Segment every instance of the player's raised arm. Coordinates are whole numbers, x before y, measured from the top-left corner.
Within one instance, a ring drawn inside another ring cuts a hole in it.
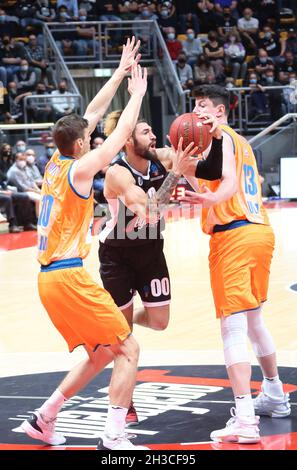
[[[100,148],[95,149],[87,153],[79,159],[74,177],[74,185],[78,192],[86,193],[86,186],[91,186],[94,175],[103,168],[107,166],[122,148],[127,140],[131,135],[135,127],[141,107],[143,97],[147,88],[147,70],[142,68],[135,63],[132,67],[131,76],[128,80],[128,89],[131,97],[120,118],[117,127],[105,141]]]
[[[138,63],[141,54],[137,54],[140,46],[140,41],[136,41],[134,35],[130,41],[130,37],[123,47],[122,54],[119,66],[115,71],[112,76],[100,90],[88,106],[84,115],[84,118],[88,120],[89,124],[88,132],[92,133],[98,122],[102,119],[121,83],[124,78],[131,69],[133,63]]]

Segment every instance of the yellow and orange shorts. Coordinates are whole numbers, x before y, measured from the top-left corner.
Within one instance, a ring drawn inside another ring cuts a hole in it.
[[[244,311],[256,309],[267,299],[267,295],[271,262],[274,249],[274,235],[271,226],[256,224],[249,224],[236,228],[216,233],[211,235],[210,244],[209,262],[211,285],[216,311],[217,318]]]
[[[100,345],[111,345],[118,344],[123,341],[130,335],[131,331],[129,326],[123,314],[116,305],[108,292],[93,281],[91,277],[83,267],[51,270],[46,272],[40,272],[38,279],[38,288],[41,301],[54,325],[67,342],[70,352],[79,345],[84,345],[93,350]]]

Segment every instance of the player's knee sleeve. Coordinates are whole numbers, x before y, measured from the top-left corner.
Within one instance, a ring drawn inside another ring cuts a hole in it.
[[[221,333],[223,341],[225,361],[226,367],[230,367],[232,365],[236,363],[246,362],[250,362],[250,360],[247,345],[247,323],[246,312],[242,312],[240,313],[231,315],[227,317],[221,317]]]
[[[273,340],[270,333],[265,325],[263,317],[261,313],[261,308],[254,311],[247,312],[248,330],[248,336],[251,342],[254,351],[257,357],[262,357],[270,355],[275,352],[275,348]]]

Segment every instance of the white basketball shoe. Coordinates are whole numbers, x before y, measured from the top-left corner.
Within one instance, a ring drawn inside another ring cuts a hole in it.
[[[236,410],[233,406],[230,411],[232,416],[226,424],[226,427],[222,429],[214,431],[209,435],[211,439],[216,442],[232,442],[242,444],[250,444],[257,443],[261,440],[258,427],[259,421],[259,416],[252,417],[238,416],[236,414]]]
[[[34,439],[37,439],[51,445],[61,445],[66,442],[66,438],[62,434],[55,431],[55,420],[48,422],[45,421],[42,416],[37,410],[31,413],[30,417],[21,424],[21,429],[29,436]]]
[[[253,399],[254,408],[256,413],[260,415],[269,416],[273,418],[283,418],[289,416],[291,412],[291,407],[289,401],[289,393],[285,394],[281,397],[276,398],[270,396],[265,393],[262,386],[262,391],[257,397]]]
[[[111,450],[115,451],[120,450],[151,450],[147,447],[134,445],[129,439],[129,437],[126,433],[114,439],[112,439],[105,435],[101,438],[99,440],[97,446],[97,450]]]

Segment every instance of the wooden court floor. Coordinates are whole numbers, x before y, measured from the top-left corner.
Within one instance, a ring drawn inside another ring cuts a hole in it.
[[[208,266],[208,236],[202,234],[198,219],[181,219],[167,223],[165,234],[165,252],[171,276],[172,290],[171,319],[167,330],[158,332],[136,326],[134,332],[140,344],[142,353],[140,363],[144,365],[152,365],[164,362],[179,364],[222,364],[223,360],[218,322],[215,317],[209,281]],[[1,376],[30,372],[33,367],[65,370],[82,353],[78,350],[72,356],[67,353],[66,345],[49,320],[38,298],[37,285],[38,264],[35,258],[35,247],[26,241],[23,248],[6,250],[7,244],[3,243],[5,235],[0,235],[0,313],[1,323],[0,350],[2,358],[0,369]],[[275,340],[280,365],[297,367],[297,291],[289,288],[297,282],[297,204],[278,204],[268,211],[276,236],[276,248],[272,266],[269,297],[264,309],[265,320]],[[98,237],[94,236],[91,253],[85,263],[87,269],[100,283],[97,257]],[[12,235],[9,237],[19,237],[15,247],[22,246],[22,235]],[[136,306],[141,304],[136,296]],[[54,366],[52,359],[53,354],[56,359]]]
[[[209,441],[210,430],[221,428],[233,403],[231,390],[224,365],[219,324],[215,317],[208,272],[208,236],[202,234],[197,217],[193,218],[191,213],[167,222],[165,233],[165,252],[171,276],[172,290],[171,317],[169,327],[163,332],[136,327],[134,333],[140,344],[141,352],[134,399],[140,420],[139,426],[133,429],[137,437],[137,443],[156,450],[297,450],[296,394],[297,340],[297,284],[297,204],[270,204],[269,214],[276,236],[276,248],[272,266],[269,296],[264,309],[265,320],[275,340],[281,377],[285,384],[285,390],[291,393],[292,416],[281,420],[261,418],[261,444],[247,446],[218,444]],[[69,355],[66,345],[49,320],[38,298],[37,285],[38,264],[36,260],[36,233],[30,233],[0,236],[0,314],[1,324],[0,347],[0,416],[2,424],[0,435],[0,450],[48,450],[49,447],[33,441],[16,427],[39,406],[68,370],[85,355],[81,347]],[[106,370],[82,391],[81,395],[69,400],[58,416],[57,429],[67,437],[67,444],[58,450],[95,450],[98,436],[103,431],[108,401],[107,394],[110,370]],[[94,278],[99,281],[97,250],[99,237],[94,235],[91,253],[84,265]],[[252,390],[255,395],[260,389],[262,377],[259,368],[253,368]],[[251,350],[252,364],[256,362]],[[136,307],[141,301],[136,296]]]

